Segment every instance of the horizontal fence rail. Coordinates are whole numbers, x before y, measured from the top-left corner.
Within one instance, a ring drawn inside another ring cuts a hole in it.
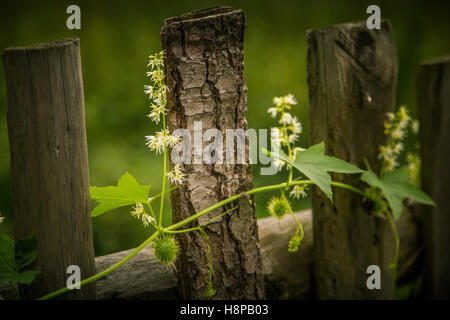
[[[298,252],[290,254],[287,250],[289,239],[296,230],[297,225],[290,215],[281,225],[275,218],[268,218],[258,219],[259,236],[262,255],[263,272],[265,279],[266,299],[309,299],[313,297],[312,274],[313,259],[312,252],[313,247],[312,218],[310,209],[295,214],[304,227],[305,235]],[[147,248],[118,270],[97,281],[97,299],[101,300],[118,299],[151,299],[162,300],[179,299],[176,277],[174,271],[161,266],[155,259],[151,248]],[[419,269],[417,257],[422,251],[422,246],[420,240],[420,232],[415,210],[406,208],[397,224],[402,245],[399,259],[400,283],[407,281],[417,276]],[[127,250],[95,258],[97,271],[106,269],[127,255],[132,250]],[[12,299],[16,296],[8,284],[2,284],[0,288],[0,295],[7,299]]]

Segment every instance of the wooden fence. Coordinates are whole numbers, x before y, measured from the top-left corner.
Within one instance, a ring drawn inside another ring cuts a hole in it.
[[[34,232],[39,238],[39,253],[36,267],[42,272],[31,286],[24,288],[27,298],[35,298],[66,285],[66,267],[75,264],[81,267],[83,278],[105,269],[124,257],[128,251],[94,258],[90,212],[88,168],[79,40],[65,39],[55,42],[29,47],[7,49],[3,55],[8,101],[8,129],[10,142],[15,238],[21,239]],[[393,240],[385,221],[372,215],[361,199],[336,188],[332,204],[314,189],[313,194],[313,218],[310,210],[296,214],[304,226],[306,234],[298,253],[288,253],[287,245],[296,227],[291,217],[281,226],[270,217],[256,221],[253,207],[246,198],[240,202],[240,212],[222,218],[219,223],[206,230],[213,244],[215,286],[218,290],[216,298],[231,299],[302,299],[315,297],[321,299],[373,299],[394,297],[393,276],[386,266],[393,258]],[[361,22],[308,31],[308,77],[312,142],[325,141],[326,152],[362,167],[366,157],[374,168],[379,169],[378,146],[384,142],[382,123],[387,111],[393,111],[397,72],[397,57],[390,24],[384,21],[381,30],[368,30]],[[246,86],[243,72],[245,19],[242,11],[229,8],[215,8],[166,19],[161,36],[165,57],[167,83],[170,89],[168,120],[170,129],[183,128],[193,131],[193,121],[202,120],[203,128],[246,129]],[[426,63],[421,68],[418,84],[421,127],[420,131],[423,187],[439,205],[434,209],[406,205],[402,218],[397,222],[401,244],[398,282],[404,282],[422,275],[420,259],[424,247],[427,265],[424,283],[430,297],[448,297],[450,288],[450,260],[444,250],[450,239],[449,171],[446,165],[450,160],[450,63],[448,59]],[[178,281],[173,271],[160,267],[149,249],[144,250],[126,265],[96,282],[61,297],[68,299],[151,299],[200,298],[206,272],[205,257],[207,250],[196,234],[182,237],[183,252],[178,264]],[[225,165],[221,166],[187,165],[188,183],[171,195],[174,221],[178,221],[231,195],[243,192],[253,185],[250,165]],[[382,290],[368,290],[366,268],[374,263],[382,268]],[[337,180],[361,186],[357,178],[334,174]],[[9,284],[0,287],[0,296],[13,297]],[[422,241],[422,221],[426,237]]]

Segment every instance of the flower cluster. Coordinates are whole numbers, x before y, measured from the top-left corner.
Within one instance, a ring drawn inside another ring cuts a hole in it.
[[[136,218],[141,220],[144,226],[146,227],[151,224],[155,222],[155,220],[153,217],[146,213],[142,204],[142,203],[137,202],[133,208],[133,211],[131,211],[131,215]]]
[[[149,97],[152,102],[151,106],[151,113],[147,116],[155,122],[155,123],[159,123],[161,115],[165,113],[165,109],[167,101],[166,94],[168,90],[165,83],[164,64],[163,62],[164,54],[165,53],[161,52],[154,55],[149,56],[149,62],[148,66],[152,70],[146,73],[151,79],[153,85],[144,85],[144,91]]]
[[[290,192],[290,196],[296,199],[302,198],[306,198],[307,195],[305,191],[307,188],[307,186],[305,185],[295,185]]]
[[[286,150],[288,157],[291,161],[295,161],[298,152],[305,149],[295,146],[296,143],[302,130],[302,126],[297,117],[293,116],[290,112],[293,106],[297,104],[295,97],[291,94],[286,94],[288,95],[273,98],[274,107],[269,108],[267,112],[269,113],[272,118],[278,118],[278,122],[279,126],[271,128],[271,141],[279,147]],[[295,185],[290,192],[290,196],[297,199],[306,197],[306,186]],[[283,168],[290,169],[290,166],[283,161],[278,159],[273,160],[273,164],[280,172]]]
[[[387,113],[387,119],[384,123],[385,133],[388,137],[387,144],[379,147],[379,157],[383,162],[383,169],[384,173],[391,171],[398,166],[397,160],[398,156],[404,148],[402,141],[405,137],[408,129],[408,125],[411,119],[406,108],[402,105],[396,113]]]
[[[0,223],[2,223],[5,219],[6,218],[2,216],[0,211]]]
[[[291,144],[295,143],[298,139],[299,134],[302,132],[302,126],[297,117],[291,115],[288,111],[290,111],[293,105],[297,104],[297,102],[292,94],[290,94],[280,97],[274,97],[273,102],[275,106],[268,109],[268,113],[274,118],[279,117],[278,123],[282,126],[278,127],[272,128],[271,132],[272,140],[275,143],[279,146],[283,146],[286,147]]]
[[[184,178],[185,174],[182,172],[181,167],[178,163],[174,167],[174,169],[168,172],[167,171],[167,176],[172,184],[176,184],[181,185],[184,180]]]
[[[180,137],[171,135],[169,131],[165,126],[165,119],[168,89],[165,83],[164,60],[164,51],[150,56],[148,66],[152,70],[146,73],[151,79],[153,85],[146,85],[144,91],[149,97],[152,102],[151,106],[151,112],[147,116],[158,125],[162,116],[163,120],[163,127],[161,131],[157,132],[153,135],[146,136],[146,144],[152,151],[156,151],[157,154],[162,153],[169,148],[173,148],[179,143],[181,139]],[[167,173],[166,175],[172,183],[181,184],[184,177],[180,166],[176,166],[174,170]]]
[[[159,131],[154,135],[152,135],[146,136],[147,143],[146,143],[149,147],[150,149],[156,151],[157,154],[162,152],[168,147],[172,148],[177,145],[180,140],[180,136],[172,136],[167,129]]]

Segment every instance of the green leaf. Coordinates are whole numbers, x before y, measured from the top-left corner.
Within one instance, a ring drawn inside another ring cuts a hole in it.
[[[101,188],[93,186],[90,187],[91,198],[101,203],[95,207],[91,214],[92,217],[100,215],[110,210],[117,208],[134,204],[138,202],[145,203],[148,201],[148,196],[150,189],[150,185],[140,185],[132,175],[127,172],[119,179],[117,186],[110,186]]]
[[[23,284],[31,284],[34,280],[36,275],[40,273],[39,271],[35,270],[29,270],[19,273],[13,273],[5,275],[0,275],[0,283],[3,282],[15,282]]]
[[[25,284],[29,284],[34,280],[35,276],[40,271],[30,270],[19,272],[21,269],[30,264],[36,259],[37,253],[37,240],[34,235],[24,240],[20,240],[15,244],[11,238],[4,234],[0,233],[0,283],[5,282],[16,282]]]
[[[380,179],[372,170],[367,163],[368,169],[361,177],[361,180],[372,186],[380,189],[387,200],[395,219],[399,218],[403,209],[403,202],[406,198],[428,205],[435,205],[434,201],[425,193],[411,184],[409,180],[406,168],[402,167],[389,172],[384,175],[383,179]]]
[[[16,265],[14,247],[15,247],[14,240],[5,234],[0,233],[0,280],[3,275],[7,274],[16,273],[17,269]]]
[[[15,257],[17,268],[17,270],[21,270],[35,261],[38,253],[38,241],[36,235],[32,235],[24,240],[18,240],[15,245]]]
[[[303,174],[315,184],[332,200],[331,178],[328,172],[351,173],[362,173],[364,171],[353,165],[343,160],[333,157],[325,155],[324,143],[322,142],[308,148],[304,151],[299,151],[294,162],[290,161],[287,155],[275,145],[271,145],[274,152],[271,153],[264,149],[263,151],[270,156],[286,162],[295,168]]]

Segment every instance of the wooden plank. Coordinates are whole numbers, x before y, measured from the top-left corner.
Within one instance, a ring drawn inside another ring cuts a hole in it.
[[[352,23],[333,26],[324,29],[308,31],[308,83],[309,87],[311,139],[312,145],[324,140],[327,153],[365,169],[364,158],[368,160],[374,170],[378,171],[381,164],[378,158],[378,146],[384,144],[383,122],[386,118],[386,113],[394,109],[397,68],[397,59],[395,46],[389,22],[383,21],[380,30],[368,30],[365,23]],[[338,188],[333,189],[334,196],[333,203],[315,187],[313,193],[315,257],[315,288],[318,299],[359,299],[392,298],[394,292],[392,271],[387,268],[393,258],[393,238],[388,222],[371,214],[371,208],[363,202],[360,196]],[[377,265],[381,267],[382,290],[369,290],[366,286],[367,275],[366,270],[369,265]],[[358,175],[334,174],[333,179],[362,188],[365,188]]]
[[[82,279],[94,273],[95,267],[90,213],[89,178],[84,109],[84,100],[79,43],[79,39],[66,39],[28,47],[10,48],[3,53],[3,61],[6,79],[8,104],[7,119],[11,157],[12,199],[15,227],[15,239],[22,239],[35,232],[39,242],[39,253],[35,267],[42,272],[31,286],[24,287],[27,298],[35,298],[65,286],[68,275],[65,271],[69,265],[78,265],[81,269]],[[87,286],[81,290],[75,290],[61,298],[95,298],[95,284]]]
[[[169,89],[168,100],[168,124],[170,131],[180,128],[187,129],[191,134],[191,143],[195,134],[202,134],[210,128],[219,129],[223,135],[225,144],[226,129],[247,129],[246,114],[247,104],[246,97],[247,89],[243,72],[244,66],[243,44],[245,23],[243,11],[222,7],[204,10],[166,20],[161,34],[162,46],[165,53],[166,81]],[[215,211],[201,221],[203,221],[239,204],[239,209],[232,214],[219,219],[205,228],[213,248],[213,285],[217,292],[214,299],[252,299],[263,298],[264,290],[254,205],[246,197]],[[228,164],[224,147],[223,153],[223,164],[206,164],[204,160],[198,164],[194,163],[196,158],[193,151],[190,163],[183,165],[186,176],[186,183],[171,193],[173,219],[176,223],[228,197],[251,189],[253,184],[250,164]],[[179,284],[183,297],[190,299],[201,299],[207,282],[209,251],[200,232],[186,234],[182,234],[179,238],[183,248],[178,264]],[[194,121],[201,121],[202,130],[194,130]],[[232,151],[236,161],[236,147]],[[203,142],[204,149],[210,142]],[[248,151],[248,140],[245,147]],[[171,168],[175,164],[171,160]]]
[[[450,241],[450,174],[449,166],[450,160],[450,57],[425,62],[421,65],[418,78],[418,94],[420,129],[421,161],[421,174],[423,190],[429,194],[437,204],[437,207],[422,206],[422,216],[424,220],[425,240],[425,262],[426,268],[424,286],[425,297],[437,299],[450,299],[450,256],[448,252],[448,245]]]

